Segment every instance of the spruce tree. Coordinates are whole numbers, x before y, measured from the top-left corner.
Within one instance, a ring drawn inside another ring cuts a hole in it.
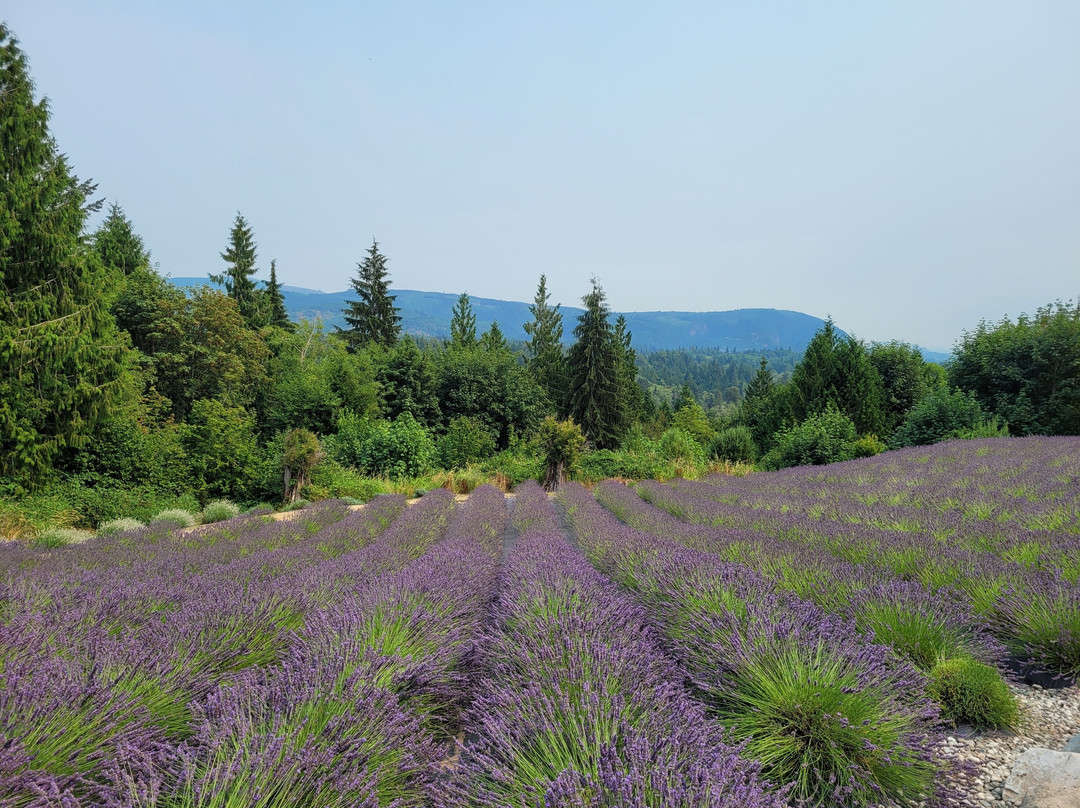
[[[530,339],[526,349],[527,363],[537,381],[546,392],[551,402],[562,412],[566,402],[566,362],[562,344],[563,332],[562,317],[559,304],[552,307],[548,303],[550,296],[546,286],[546,275],[541,276],[534,302],[529,308],[534,320],[523,326]]]
[[[276,275],[276,260],[271,260],[270,271],[270,279],[263,291],[265,299],[267,312],[266,317],[267,324],[290,332],[295,330],[295,324],[289,319],[280,285]]]
[[[372,342],[388,348],[396,343],[401,329],[399,311],[394,305],[395,296],[389,294],[389,276],[386,267],[386,258],[378,250],[378,242],[374,240],[364,261],[358,264],[358,276],[352,280],[353,288],[360,300],[351,301],[343,313],[349,327],[345,332],[351,350],[357,350]]]
[[[632,346],[632,334],[629,330],[625,316],[621,314],[617,317],[613,334],[617,357],[620,388],[620,398],[624,406],[624,415],[628,421],[641,417],[645,406],[643,401],[645,393],[637,382],[636,352]]]
[[[472,308],[468,292],[463,292],[459,297],[452,310],[450,329],[451,338],[450,343],[452,348],[468,350],[476,347],[477,342],[476,327],[476,318]]]
[[[748,384],[745,391],[744,400],[749,401],[757,399],[767,399],[771,394],[775,383],[772,372],[767,368],[767,359],[763,356],[760,361],[759,368]]]
[[[229,247],[220,255],[227,265],[227,269],[221,273],[209,275],[213,282],[224,285],[227,295],[235,300],[242,316],[249,327],[256,328],[263,325],[256,285],[252,278],[255,273],[256,249],[252,229],[238,211],[230,235]]]
[[[28,488],[44,481],[62,450],[83,445],[94,427],[109,415],[124,392],[125,351],[107,307],[109,274],[83,235],[93,186],[75,178],[48,130],[49,110],[45,100],[36,101],[25,55],[7,27],[0,22],[0,474],[9,475]]]
[[[135,232],[132,224],[118,204],[114,202],[110,207],[107,216],[93,236],[93,246],[104,266],[125,278],[137,271],[150,266],[150,256],[141,237]]]
[[[494,320],[489,328],[481,337],[479,341],[479,346],[484,350],[488,352],[509,352],[509,346],[502,331],[498,324],[497,320]]]
[[[568,352],[568,374],[570,382],[569,414],[582,428],[595,447],[603,449],[616,449],[628,421],[620,375],[619,353],[609,319],[610,311],[605,302],[605,295],[594,277],[592,291],[583,297],[584,309],[573,332],[576,340]]]

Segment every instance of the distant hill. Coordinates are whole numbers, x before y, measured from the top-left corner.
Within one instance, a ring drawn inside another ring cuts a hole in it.
[[[800,312],[757,308],[712,312],[625,312],[635,348],[640,351],[701,347],[728,349],[735,351],[791,349],[801,352],[812,337],[823,325],[823,320]],[[406,333],[448,339],[452,308],[458,296],[454,294],[393,289]],[[350,291],[328,293],[287,286],[282,291],[291,318],[320,319],[329,326],[345,326],[341,311],[355,295]],[[470,297],[477,320],[477,333],[484,332],[495,319],[508,339],[526,339],[522,324],[532,321],[528,303],[475,297]],[[571,332],[582,308],[562,307],[565,340],[572,341]],[[205,278],[172,278],[172,283],[184,287],[209,283]]]

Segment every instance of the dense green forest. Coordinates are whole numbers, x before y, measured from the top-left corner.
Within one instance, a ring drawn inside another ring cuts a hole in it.
[[[0,534],[22,536],[51,521],[89,528],[122,515],[148,519],[164,507],[197,509],[218,498],[249,504],[334,496],[364,499],[383,491],[543,479],[555,468],[580,478],[693,476],[734,462],[772,468],[868,456],[886,449],[958,437],[1080,433],[1080,307],[1058,303],[1018,319],[980,324],[965,335],[944,367],[925,362],[917,349],[904,343],[866,344],[826,323],[801,356],[791,351],[749,354],[689,349],[638,355],[624,317],[614,318],[595,279],[579,316],[565,324],[542,275],[523,334],[504,334],[496,322],[480,335],[467,293],[455,305],[448,340],[417,341],[401,332],[388,259],[375,241],[358,262],[343,330],[288,318],[273,260],[261,274],[255,229],[241,214],[222,224],[221,261],[210,277],[224,288],[180,289],[161,276],[133,222],[117,203],[92,230],[95,186],[78,179],[48,129],[49,108],[35,93],[25,57],[10,32],[0,26],[0,458]]]

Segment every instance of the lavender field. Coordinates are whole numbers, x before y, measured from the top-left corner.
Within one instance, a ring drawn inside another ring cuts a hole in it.
[[[437,806],[679,806],[942,806],[967,803],[973,771],[945,742],[957,723],[982,733],[1010,731],[1027,720],[1013,692],[1019,677],[1045,671],[1066,682],[1080,673],[1080,440],[1033,439],[952,442],[831,466],[694,482],[567,485],[554,502],[533,482],[509,498],[486,486],[459,504],[448,491],[434,489],[414,504],[386,495],[357,510],[328,500],[285,522],[248,516],[183,532],[157,525],[47,552],[11,543],[0,550],[0,806]]]

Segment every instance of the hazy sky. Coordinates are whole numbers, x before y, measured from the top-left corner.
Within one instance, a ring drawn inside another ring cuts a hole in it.
[[[283,283],[335,291],[346,287],[373,236],[380,240],[396,287],[530,301],[543,272],[556,300],[576,306],[595,273],[616,310],[714,310],[768,306],[833,316],[839,326],[867,340],[903,339],[946,351],[967,327],[1080,294],[1080,1],[1059,0],[884,2],[406,2],[143,2],[116,0],[5,0],[1,12],[28,55],[38,91],[51,99],[53,133],[80,176],[98,181],[99,195],[121,203],[164,272],[179,277],[218,271],[234,214],[241,210],[255,230],[262,273],[274,257]]]

